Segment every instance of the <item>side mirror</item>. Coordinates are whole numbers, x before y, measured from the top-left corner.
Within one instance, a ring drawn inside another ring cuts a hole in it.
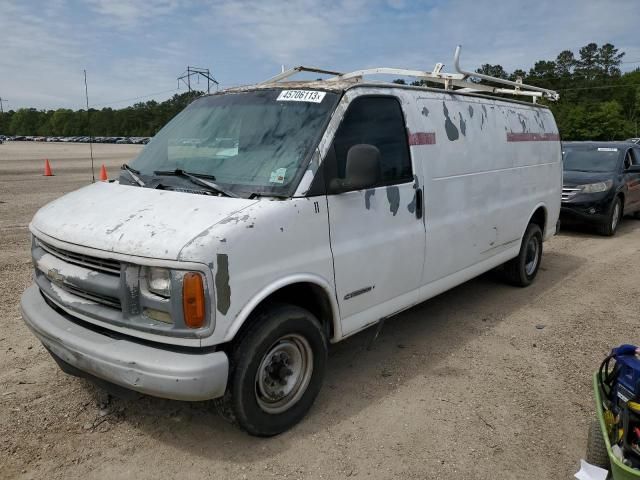
[[[627,170],[626,168],[626,173],[640,173],[640,165],[631,165]]]
[[[330,184],[330,191],[333,193],[338,193],[350,190],[359,190],[375,186],[379,181],[381,177],[381,157],[379,149],[373,145],[367,144],[355,144],[348,150],[347,155],[345,177],[344,179],[337,178],[332,180]]]

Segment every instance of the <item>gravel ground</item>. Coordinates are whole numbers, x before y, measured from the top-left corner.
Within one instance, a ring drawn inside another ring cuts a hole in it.
[[[545,244],[544,260],[536,283],[525,290],[505,286],[488,273],[389,320],[370,350],[366,349],[374,332],[368,330],[332,347],[325,385],[308,417],[291,431],[272,439],[255,439],[226,424],[206,403],[191,404],[145,397],[127,401],[109,397],[86,381],[63,374],[21,320],[18,304],[20,294],[31,281],[28,223],[39,206],[90,181],[88,145],[9,143],[0,146],[0,366],[0,478],[317,478],[544,479],[571,478],[584,454],[588,423],[593,413],[591,374],[611,347],[622,342],[636,343],[640,288],[640,222],[626,219],[615,238],[602,238],[589,231],[564,231]],[[112,175],[140,149],[129,145],[95,145],[96,170],[104,162]],[[50,158],[55,177],[42,177],[43,158]]]

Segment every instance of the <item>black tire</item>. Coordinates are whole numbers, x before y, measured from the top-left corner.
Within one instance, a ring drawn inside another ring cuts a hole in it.
[[[297,424],[308,412],[321,388],[326,368],[328,347],[324,331],[315,316],[305,309],[292,305],[276,304],[263,309],[247,331],[238,340],[230,353],[230,364],[229,381],[225,395],[215,402],[219,413],[226,419],[236,424],[251,435],[266,437],[280,434]],[[292,391],[277,399],[289,387]],[[275,394],[271,399],[264,391]],[[299,369],[303,373],[292,372]],[[264,375],[258,376],[259,370]]]
[[[608,470],[610,467],[610,462],[602,432],[598,419],[594,418],[591,422],[589,429],[587,441],[586,457],[585,459],[588,463]]]
[[[616,197],[609,207],[609,209],[606,222],[598,226],[598,232],[604,236],[613,236],[617,230],[619,224],[622,219],[623,215],[623,210],[622,203],[620,197]]]
[[[633,213],[633,218],[637,220],[640,220],[640,211],[637,211]]]
[[[525,287],[531,284],[535,278],[539,269],[542,257],[543,249],[543,242],[542,231],[537,224],[530,223],[527,228],[523,237],[520,250],[518,256],[503,265],[503,271],[506,281],[514,286]],[[531,254],[532,242],[534,242],[537,253],[535,260],[531,258]],[[535,263],[531,267],[531,262]]]

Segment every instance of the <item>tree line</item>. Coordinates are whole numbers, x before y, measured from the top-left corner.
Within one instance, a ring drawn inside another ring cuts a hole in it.
[[[559,91],[561,99],[557,102],[546,102],[553,111],[563,140],[616,140],[637,136],[640,111],[640,68],[623,74],[620,67],[625,54],[609,43],[599,46],[595,43],[590,43],[578,50],[577,56],[570,50],[562,50],[554,60],[539,60],[527,71],[520,69],[508,73],[501,65],[485,64],[475,71],[491,76],[513,80],[520,78],[526,83]],[[192,92],[175,95],[164,102],[149,101],[137,103],[122,109],[105,108],[101,109],[79,110],[62,109],[54,110],[39,110],[32,108],[25,108],[0,114],[0,134],[9,135],[74,136],[153,136],[158,130],[202,92]],[[413,84],[442,87],[421,79]],[[401,78],[395,83],[406,83]]]
[[[16,111],[11,110],[0,115],[0,134],[9,135],[56,136],[110,136],[143,137],[152,136],[173,117],[182,110],[194,99],[204,93],[197,90],[175,95],[166,101],[158,102],[154,100],[138,103],[122,109],[104,108],[99,110],[90,108],[88,116],[86,110],[59,109],[55,110],[38,110],[34,108],[23,108]]]

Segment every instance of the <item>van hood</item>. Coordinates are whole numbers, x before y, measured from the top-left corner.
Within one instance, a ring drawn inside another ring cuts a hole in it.
[[[64,242],[111,252],[167,260],[178,260],[180,252],[184,246],[214,225],[258,201],[251,200],[203,195],[98,182],[65,195],[41,208],[34,217],[29,228],[37,236],[40,231],[50,237]]]

